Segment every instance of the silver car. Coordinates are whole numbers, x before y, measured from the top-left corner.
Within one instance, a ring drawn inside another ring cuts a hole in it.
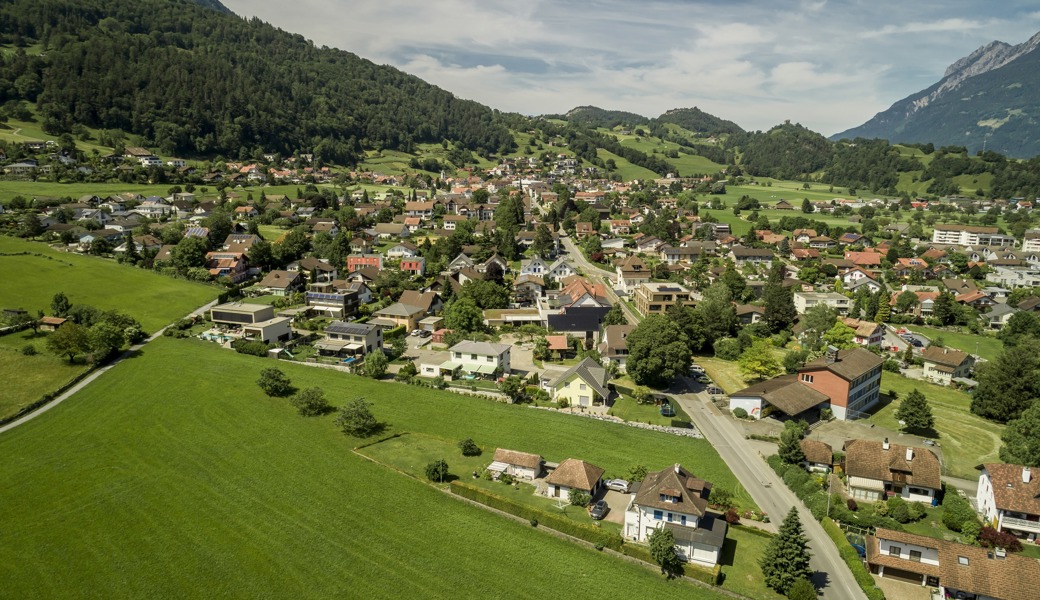
[[[631,484],[627,481],[622,479],[611,479],[604,482],[607,489],[623,493],[628,493]]]

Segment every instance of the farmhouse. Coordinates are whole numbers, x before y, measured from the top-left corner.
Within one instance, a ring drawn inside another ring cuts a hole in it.
[[[833,450],[830,445],[818,440],[806,439],[800,440],[800,447],[806,459],[802,464],[806,469],[812,472],[829,472],[833,467]]]

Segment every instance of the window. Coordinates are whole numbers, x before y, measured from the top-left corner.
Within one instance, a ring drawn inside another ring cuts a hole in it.
[[[962,565],[966,565],[965,566],[969,564],[969,560],[968,557],[962,556],[958,556],[958,564]]]
[[[889,549],[889,555],[898,557],[901,553],[901,547],[895,546],[890,546]]]
[[[653,516],[654,520],[662,520],[663,516],[663,511],[658,510],[654,510]]]
[[[804,372],[801,376],[801,381],[808,383],[813,383],[814,376],[812,375],[804,374]]]
[[[920,551],[912,550],[909,553],[909,557],[911,561],[917,562],[921,562],[922,553]]]
[[[579,388],[581,391],[585,391],[587,389],[587,385],[585,383],[581,383],[579,387]]]
[[[673,513],[669,512],[668,514],[667,512],[667,520],[668,522],[672,522],[673,520]]]
[[[681,515],[680,518],[680,523],[685,526],[687,523],[687,518],[685,515]]]

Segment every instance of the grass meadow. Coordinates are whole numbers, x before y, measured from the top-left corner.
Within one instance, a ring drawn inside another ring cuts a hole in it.
[[[226,597],[489,598],[623,594],[627,597],[722,598],[717,592],[661,578],[656,571],[599,553],[458,501],[438,490],[350,452],[358,442],[335,430],[332,417],[302,418],[282,399],[266,398],[254,383],[260,370],[273,362],[228,352],[201,341],[159,338],[56,409],[0,437],[4,539],[0,549],[0,576],[10,597]],[[375,415],[394,432],[410,431],[449,440],[471,437],[484,448],[505,447],[542,453],[549,460],[580,456],[616,473],[638,461],[654,469],[679,461],[700,475],[734,490],[733,477],[709,444],[536,409],[507,405],[280,362],[297,387],[320,385],[336,406],[360,394],[372,402]]]
[[[67,360],[49,353],[44,346],[45,333],[34,335],[31,329],[15,333],[0,337],[0,377],[3,381],[3,392],[0,396],[0,419],[15,414],[20,410],[88,369],[86,364],[80,363],[70,364]],[[31,356],[22,355],[22,348],[31,344],[36,348],[38,354]]]
[[[38,309],[47,313],[54,293],[64,292],[73,304],[88,304],[104,310],[115,309],[126,313],[139,320],[146,331],[153,332],[215,298],[220,291],[215,287],[171,278],[146,270],[118,264],[114,260],[57,251],[44,244],[0,235],[0,272],[4,273],[6,282],[0,289],[0,308],[23,308],[34,315]],[[12,255],[21,252],[37,253],[41,255]]]

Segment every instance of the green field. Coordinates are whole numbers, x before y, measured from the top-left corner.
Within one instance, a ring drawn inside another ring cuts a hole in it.
[[[332,416],[303,419],[283,400],[264,397],[254,383],[260,369],[273,362],[228,352],[202,342],[161,338],[56,409],[0,437],[1,504],[4,508],[4,542],[0,547],[0,578],[9,597],[217,597],[500,598],[625,593],[626,597],[721,597],[710,591],[661,578],[656,570],[621,561],[460,502],[431,487],[352,454],[353,441],[334,428]],[[390,431],[412,431],[451,440],[472,436],[483,448],[502,446],[541,453],[551,461],[577,455],[616,473],[639,461],[654,469],[680,461],[697,474],[733,490],[735,481],[708,443],[543,411],[280,363],[298,387],[321,385],[337,406],[357,395],[367,396]]]
[[[994,336],[965,333],[953,332],[930,327],[906,325],[912,332],[923,334],[931,340],[942,337],[945,346],[951,348],[977,355],[988,361],[996,360],[1003,348],[1001,341]]]
[[[220,291],[216,287],[174,279],[146,270],[118,264],[112,260],[57,251],[44,244],[0,235],[0,272],[5,274],[6,284],[0,287],[0,308],[22,308],[34,315],[38,309],[48,313],[52,297],[58,292],[64,292],[73,304],[88,304],[104,310],[119,310],[139,320],[146,331],[153,332],[215,298]],[[37,253],[41,255],[3,255],[21,252]]]
[[[65,183],[21,181],[0,181],[0,203],[6,203],[16,196],[21,196],[28,199],[35,197],[71,198],[75,200],[86,195],[96,195],[102,198],[112,195],[127,193],[135,193],[144,196],[156,195],[167,196],[171,185],[149,185],[118,183]]]
[[[618,172],[624,181],[631,181],[637,179],[646,179],[651,180],[656,179],[660,176],[648,169],[633,164],[626,159],[618,155],[603,149],[597,149],[597,157],[605,161],[609,159],[614,161]]]
[[[970,412],[970,396],[963,392],[922,381],[914,380],[888,372],[882,372],[881,392],[886,395],[889,390],[897,391],[899,398],[905,398],[915,387],[924,394],[930,404],[935,420],[935,428],[939,434],[938,438],[944,461],[944,474],[975,480],[979,474],[973,468],[980,463],[999,462],[998,453],[1002,443],[1000,439],[1004,426],[981,418]],[[894,413],[899,404],[898,400],[888,404],[869,417],[869,422],[894,431],[901,430]]]
[[[87,369],[87,365],[80,363],[70,364],[63,358],[50,354],[44,346],[45,334],[41,333],[34,336],[32,330],[25,330],[20,332],[0,337],[0,375],[3,379],[3,394],[0,394],[0,418],[16,414],[19,410],[59,387]],[[32,344],[39,354],[32,356],[25,356],[21,353],[22,347]]]
[[[629,396],[619,396],[608,413],[627,421],[666,426],[672,426],[673,421],[683,421],[689,423],[690,419],[677,403],[672,407],[676,414],[674,417],[665,417],[660,414],[660,407],[653,404],[639,404]]]

